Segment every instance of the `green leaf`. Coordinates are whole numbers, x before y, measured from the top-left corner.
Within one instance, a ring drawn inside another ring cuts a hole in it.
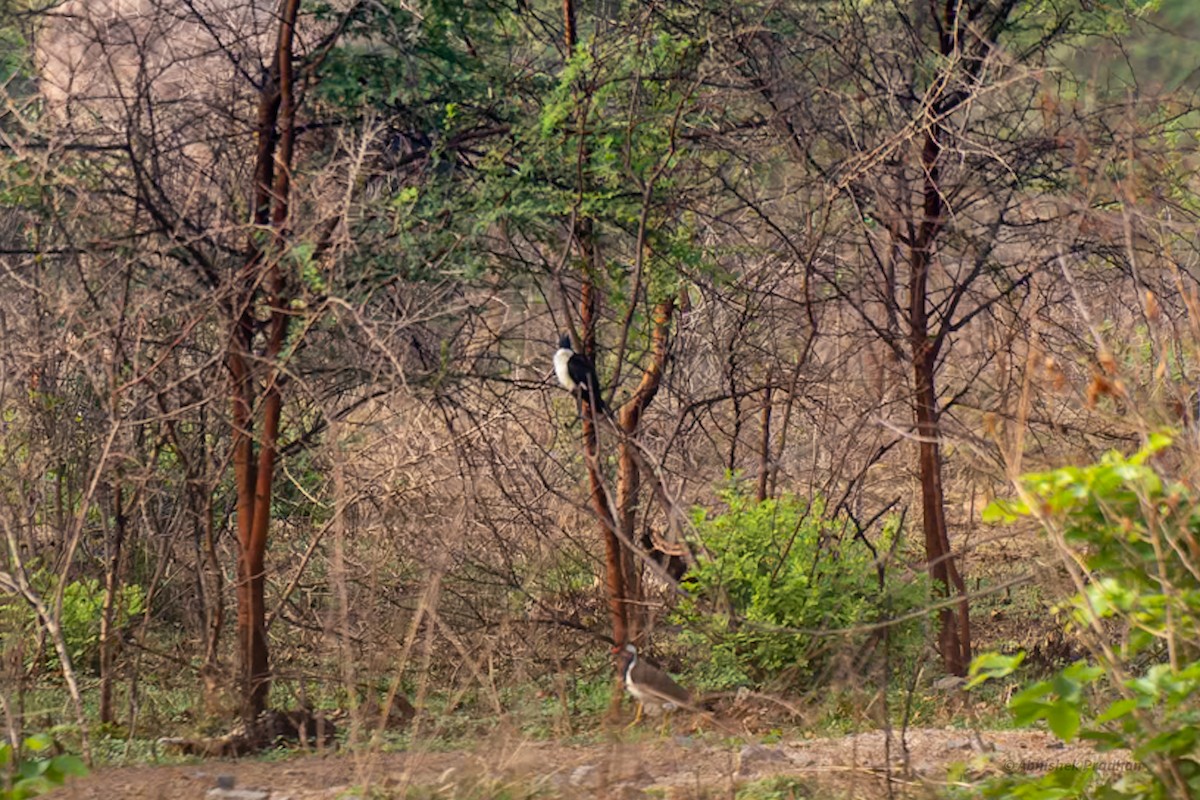
[[[1009,656],[993,652],[985,653],[978,656],[972,661],[969,672],[970,678],[965,688],[970,689],[990,679],[1004,677],[1016,670],[1026,657],[1023,651],[1015,655]]]
[[[88,769],[85,763],[80,757],[70,754],[66,754],[57,756],[53,759],[53,766],[61,775],[66,776],[80,777],[88,775]]]
[[[1049,681],[1039,681],[1014,694],[1010,699],[1009,704],[1010,708],[1014,708],[1034,701],[1039,700],[1047,695],[1052,691],[1052,687]]]
[[[1078,709],[1062,700],[1058,702],[1051,704],[1046,714],[1046,721],[1052,732],[1059,738],[1065,742],[1069,742],[1074,739],[1080,728],[1080,715]]]
[[[981,516],[983,522],[991,524],[998,523],[1010,523],[1015,521],[1019,518],[1029,514],[1029,508],[1024,502],[1005,499],[995,499],[983,509]]]
[[[51,748],[54,743],[53,737],[44,733],[39,733],[30,736],[24,740],[24,745],[26,749],[36,753],[42,752]]]
[[[1138,701],[1134,698],[1125,698],[1112,703],[1107,709],[1096,718],[1096,723],[1106,723],[1126,716],[1133,712],[1138,706]]]

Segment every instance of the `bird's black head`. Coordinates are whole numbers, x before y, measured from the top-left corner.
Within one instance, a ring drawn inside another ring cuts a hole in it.
[[[563,334],[559,341],[559,347],[562,349],[573,350],[570,334]]]

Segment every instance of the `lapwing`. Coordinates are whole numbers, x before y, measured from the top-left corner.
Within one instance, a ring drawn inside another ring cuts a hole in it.
[[[599,381],[593,364],[586,356],[573,350],[569,334],[563,334],[559,342],[559,348],[556,352],[553,359],[555,373],[559,384],[573,394],[581,401],[586,400],[595,411],[606,413],[607,409],[599,389]]]
[[[631,727],[642,719],[644,709],[649,709],[652,714],[661,712],[664,716],[663,725],[664,731],[667,723],[667,714],[675,710],[692,708],[692,701],[690,693],[674,681],[667,673],[638,657],[636,646],[630,643],[623,646],[615,646],[612,651],[616,655],[626,691],[638,701],[638,709]]]

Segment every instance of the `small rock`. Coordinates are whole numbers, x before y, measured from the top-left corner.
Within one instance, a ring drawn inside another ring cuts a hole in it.
[[[599,785],[599,773],[596,765],[581,765],[573,770],[568,781],[571,786],[579,787],[594,788]]]
[[[740,751],[738,757],[738,775],[745,775],[750,773],[755,765],[784,762],[789,761],[788,756],[779,750],[756,744],[751,744],[743,747]]]
[[[971,749],[973,745],[972,741],[968,738],[954,738],[946,741],[943,748],[944,751],[961,750]]]
[[[217,775],[216,782],[216,787],[220,789],[229,790],[234,789],[236,781],[234,776],[226,774]]]
[[[206,794],[206,800],[269,800],[270,792],[264,790],[248,789],[235,789],[215,788],[209,790]]]
[[[950,675],[942,678],[936,681],[932,684],[933,688],[940,691],[948,691],[960,689],[966,684],[966,679],[959,676]]]

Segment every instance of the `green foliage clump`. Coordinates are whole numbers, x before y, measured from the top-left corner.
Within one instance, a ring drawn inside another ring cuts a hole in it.
[[[1012,776],[986,786],[985,797],[1152,799],[1200,795],[1200,763],[1194,759],[1200,735],[1200,552],[1200,499],[1190,485],[1162,477],[1151,460],[1172,442],[1166,435],[1154,435],[1145,447],[1129,459],[1112,452],[1092,466],[1066,468],[1025,476],[1019,500],[992,503],[984,518],[994,520],[1035,517],[1056,540],[1080,590],[1067,603],[1069,626],[1079,632],[1094,657],[1073,664],[1051,678],[1034,683],[1012,697],[1009,707],[1019,725],[1043,722],[1062,741],[1090,740],[1103,750],[1127,749],[1139,768],[1116,778],[1091,768],[1042,777]],[[973,663],[974,683],[1011,673],[1022,658],[986,653]]]
[[[8,776],[6,781],[0,784],[0,800],[22,800],[42,794],[62,785],[68,776],[83,776],[88,770],[77,756],[66,754],[55,754],[53,738],[45,735],[34,735],[25,740],[21,751],[14,752],[13,746],[8,743],[0,745],[0,773]],[[22,757],[21,752],[28,753],[27,757]]]
[[[895,521],[888,525],[871,549],[850,534],[846,520],[825,518],[822,498],[808,502],[791,494],[759,503],[735,488],[721,494],[728,510],[710,518],[699,508],[692,519],[706,554],[682,581],[688,595],[677,608],[676,621],[683,625],[683,643],[707,652],[707,658],[697,659],[693,679],[702,687],[720,690],[742,685],[793,684],[803,681],[828,662],[835,647],[864,645],[869,636],[878,642],[887,633],[896,652],[912,650],[919,637],[917,620],[855,634],[853,628],[892,619],[922,606],[928,598],[924,577],[899,577],[886,563],[900,532]]]
[[[98,671],[101,618],[103,611],[104,588],[97,578],[87,577],[70,582],[64,587],[62,611],[59,623],[73,666],[78,670],[94,672]],[[0,603],[0,631],[31,638],[24,650],[31,655],[40,651],[31,642],[37,627],[36,613],[29,606],[12,599]],[[114,625],[119,628],[127,625],[145,610],[145,590],[139,584],[128,584],[120,589],[115,600]],[[56,578],[44,569],[31,576],[31,581],[42,597],[48,600],[53,594]],[[46,653],[49,664],[57,664],[57,656],[51,648]]]
[[[103,608],[104,589],[96,578],[84,578],[68,584],[64,589],[62,613],[60,623],[71,659],[77,668],[94,667],[98,665],[101,619]],[[114,623],[118,628],[128,625],[131,620],[144,611],[145,592],[140,585],[130,584],[120,588],[114,601],[116,608]]]

